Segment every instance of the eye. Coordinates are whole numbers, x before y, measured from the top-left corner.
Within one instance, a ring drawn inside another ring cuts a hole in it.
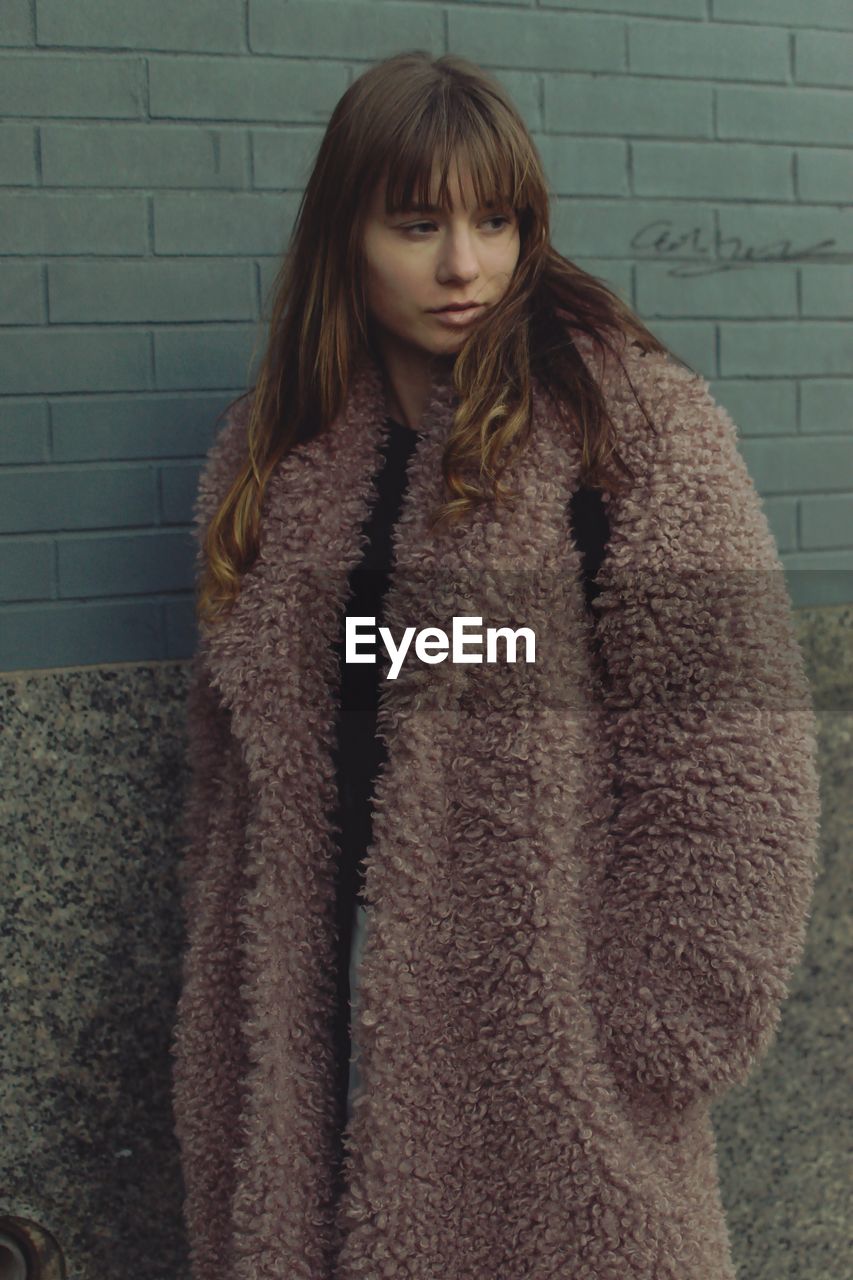
[[[409,224],[400,228],[403,231],[407,232],[412,231],[416,231],[420,228],[427,228],[434,227],[436,223],[425,221],[413,224]],[[490,223],[501,222],[509,225],[511,220],[506,215],[495,215],[485,220],[485,222]],[[502,230],[502,227],[498,227],[497,230]]]

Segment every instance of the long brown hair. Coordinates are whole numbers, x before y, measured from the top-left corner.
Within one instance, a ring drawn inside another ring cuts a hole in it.
[[[303,195],[288,248],[273,285],[268,338],[251,398],[247,427],[248,456],[206,531],[196,605],[198,619],[210,622],[229,608],[239,593],[240,577],[257,558],[263,497],[272,472],[292,447],[324,430],[342,411],[360,352],[373,350],[363,288],[362,243],[367,213],[377,182],[386,179],[386,212],[431,200],[430,184],[435,161],[441,174],[437,203],[448,208],[448,170],[461,154],[467,162],[478,202],[513,207],[519,220],[521,254],[504,296],[491,308],[489,324],[473,328],[453,363],[453,385],[459,401],[441,462],[447,499],[433,515],[431,531],[486,501],[513,501],[499,477],[530,434],[533,374],[540,378],[557,411],[582,443],[582,483],[623,493],[630,470],[617,453],[614,427],[598,386],[568,337],[567,324],[590,335],[600,352],[610,348],[608,330],[625,333],[647,351],[667,349],[604,283],[559,254],[550,243],[549,193],[541,161],[528,129],[503,87],[472,62],[450,53],[436,58],[420,50],[400,53],[371,67],[346,90],[332,113]],[[486,489],[463,472],[488,479]]]

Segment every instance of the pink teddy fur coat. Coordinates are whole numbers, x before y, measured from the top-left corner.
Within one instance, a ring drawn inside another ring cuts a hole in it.
[[[187,937],[173,1045],[173,1101],[194,1280],[732,1280],[735,1274],[719,1188],[710,1105],[746,1077],[771,1044],[804,943],[816,864],[819,816],[815,718],[777,550],[729,418],[699,376],[620,337],[605,360],[581,331],[571,330],[577,350],[599,382],[635,480],[626,496],[604,495],[611,531],[592,616],[583,602],[581,561],[567,530],[566,507],[579,479],[580,446],[535,378],[530,442],[504,478],[518,496],[512,508],[487,506],[433,538],[426,523],[443,496],[440,460],[457,400],[448,375],[436,374],[396,528],[386,622],[397,641],[406,626],[450,628],[454,615],[535,631],[535,662],[425,663],[411,651],[396,681],[383,681],[379,722],[389,753],[374,790],[374,834],[365,865],[369,920],[356,1015],[361,1074],[346,1132],[343,1191],[334,1193],[335,856],[333,742],[340,676],[334,649],[387,431],[382,375],[369,355],[358,365],[338,420],[282,459],[265,493],[260,552],[226,621],[204,628],[193,664],[187,714],[190,773],[182,873]],[[199,483],[195,532],[199,541],[245,455],[247,406],[242,400],[216,438]]]

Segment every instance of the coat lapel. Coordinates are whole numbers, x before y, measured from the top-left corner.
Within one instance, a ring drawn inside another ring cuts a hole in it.
[[[331,751],[334,727],[336,664],[332,646],[344,607],[347,575],[361,555],[360,525],[366,516],[385,426],[381,380],[375,367],[365,367],[356,379],[346,410],[328,431],[291,452],[272,476],[265,497],[260,555],[242,580],[240,596],[226,620],[202,636],[203,659],[230,718],[248,776],[249,806],[244,855],[244,888],[238,910],[241,945],[241,985],[249,1066],[244,1082],[240,1148],[232,1206],[236,1237],[244,1266],[269,1261],[271,1246],[283,1276],[298,1257],[307,1274],[325,1274],[331,1240],[331,1158],[331,1135],[333,1068],[332,1022],[335,1002],[334,849],[329,814],[336,800]]]

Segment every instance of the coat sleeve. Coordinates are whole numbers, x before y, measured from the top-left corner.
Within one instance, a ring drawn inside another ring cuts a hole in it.
[[[231,717],[212,682],[203,640],[190,661],[185,714],[186,740],[186,779],[181,825],[183,851],[178,869],[185,928],[180,992],[172,1036],[172,1102],[175,1133],[179,1143],[184,1187],[183,1210],[194,1274],[217,1275],[228,1252],[235,1134],[240,1120],[240,1091],[246,1068],[242,1031],[238,908],[243,887],[243,838],[247,809],[247,780],[239,748],[231,731]],[[235,471],[242,451],[240,428],[232,414],[214,444],[203,468],[196,497],[194,523],[200,568],[202,536]]]
[[[177,870],[182,893],[188,898],[203,872],[205,853],[233,748],[230,732],[230,719],[211,684],[205,664],[203,650],[200,646],[189,662],[185,714],[186,748],[186,780],[181,819],[182,859]],[[185,909],[188,915],[192,914],[188,901]]]
[[[186,710],[187,736],[187,787],[183,814],[184,856],[179,870],[186,936],[182,959],[181,986],[172,1035],[171,1089],[174,1130],[179,1145],[184,1191],[182,1210],[195,1275],[216,1275],[230,1246],[231,1204],[235,1134],[239,1131],[242,1081],[246,1071],[240,992],[241,970],[238,911],[243,885],[242,835],[246,818],[246,784],[240,759],[229,729],[228,717],[208,679],[200,654],[192,663]]]
[[[202,636],[189,663],[185,717],[187,747],[186,756],[186,787],[181,827],[184,855],[178,871],[182,893],[189,895],[204,864],[205,851],[210,835],[211,815],[216,812],[218,795],[228,771],[233,745],[230,732],[230,719],[210,681],[205,642]],[[206,457],[200,473],[193,508],[192,536],[195,552],[195,577],[198,584],[204,561],[203,543],[208,526],[235,475],[245,450],[246,403],[242,398],[231,407]]]
[[[603,727],[614,774],[614,807],[590,948],[592,1001],[616,1078],[625,1089],[678,1108],[742,1082],[773,1040],[789,980],[803,949],[817,857],[819,812],[815,719],[781,564],[761,503],[737,446],[734,422],[712,398],[706,381],[658,353],[633,359],[637,387],[657,429],[640,481],[618,512],[594,607],[604,660]]]

